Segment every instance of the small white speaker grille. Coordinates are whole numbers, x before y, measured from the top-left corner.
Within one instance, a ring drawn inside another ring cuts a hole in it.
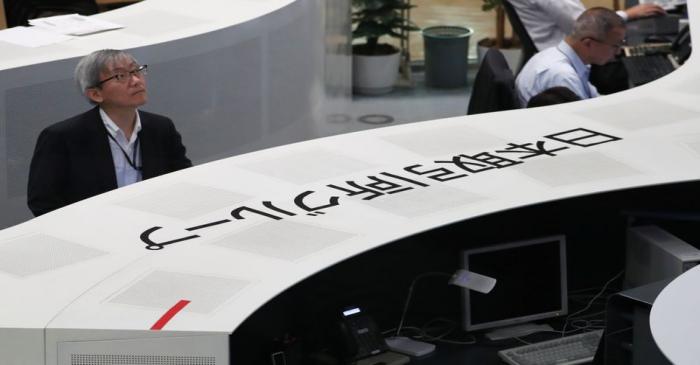
[[[149,274],[126,289],[110,300],[111,303],[124,304],[165,310],[184,299],[192,302],[182,311],[186,312],[207,313],[211,312],[246,286],[248,282],[235,279],[162,271],[156,271]]]
[[[586,110],[576,113],[582,116],[590,119],[628,130],[637,130],[662,126],[667,126],[672,123],[682,122],[698,118],[698,113],[690,109],[685,108],[675,104],[668,103],[664,101],[644,98],[645,99],[632,100],[617,104],[600,107],[592,109],[587,107]]]
[[[71,365],[216,365],[215,357],[201,356],[174,356],[152,355],[133,355],[111,354],[71,354]]]
[[[265,256],[291,261],[303,258],[304,256],[318,252],[326,248],[352,238],[353,234],[331,229],[286,221],[275,221],[262,224],[232,235],[227,236],[213,243],[215,245],[231,249],[246,251]]]
[[[408,218],[414,218],[436,213],[451,209],[455,209],[479,202],[486,198],[471,192],[445,186],[436,185],[428,188],[411,190],[399,193],[400,197],[388,196],[366,201],[362,200],[357,200],[359,202],[390,213]]]
[[[189,219],[209,213],[215,210],[224,208],[235,204],[248,198],[247,196],[233,192],[211,187],[204,186],[187,183],[178,183],[160,190],[137,196],[117,203],[117,205],[137,210],[180,219]]]
[[[0,271],[22,277],[53,270],[88,260],[105,254],[105,252],[50,236],[41,234],[17,238],[6,242],[0,242]]]
[[[269,159],[257,161],[241,166],[248,170],[265,175],[274,177],[297,184],[304,184],[343,175],[350,173],[367,169],[373,166],[372,164],[362,161],[321,148],[316,148],[303,151],[295,152]],[[298,168],[299,161],[304,161],[304,168]]]
[[[405,133],[384,136],[381,138],[388,142],[420,155],[429,157],[489,149],[503,144],[503,140],[490,134],[475,129],[470,127],[460,125],[426,130],[413,131]],[[469,147],[466,151],[464,147]]]
[[[628,177],[640,174],[640,172],[632,167],[609,157],[599,152],[587,152],[583,153],[558,156],[556,159],[543,159],[535,161],[529,161],[525,164],[519,165],[516,169],[525,174],[551,187],[558,187],[600,181],[602,182],[611,179]]]
[[[687,146],[697,153],[700,154],[700,141],[695,141],[697,142],[692,142],[686,143]]]

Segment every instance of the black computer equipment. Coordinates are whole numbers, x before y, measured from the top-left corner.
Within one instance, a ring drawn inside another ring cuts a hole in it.
[[[683,16],[676,14],[668,14],[656,17],[637,20],[635,26],[637,32],[645,34],[648,36],[674,36],[678,34],[680,27],[680,22]]]
[[[689,26],[685,26],[678,34],[672,43],[668,44],[656,43],[647,43],[635,46],[625,48],[622,61],[628,74],[629,81],[631,86],[639,86],[655,80],[671,72],[676,69],[686,61],[690,56],[692,48]]]
[[[653,3],[659,5],[667,11],[667,12],[672,11],[679,9],[681,10],[685,8],[688,0],[625,0],[624,7],[625,9],[634,6],[641,4],[649,3]]]
[[[568,311],[567,298],[566,241],[564,236],[560,235],[494,245],[462,251],[462,265],[465,270],[485,275],[496,279],[497,283],[490,293],[484,294],[464,289],[462,297],[463,309],[463,328],[468,331],[516,325],[538,320],[565,315]],[[508,331],[501,330],[498,336],[488,336],[493,339],[506,338]],[[526,335],[521,330],[517,329],[513,332],[514,336]],[[530,333],[534,331],[524,329]]]
[[[389,349],[377,325],[371,317],[361,311],[359,307],[347,307],[342,312],[342,317],[339,326],[342,343],[341,349],[346,358],[354,360],[365,358],[385,352]]]

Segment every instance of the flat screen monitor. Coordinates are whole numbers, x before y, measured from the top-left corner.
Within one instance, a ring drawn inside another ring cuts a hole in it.
[[[480,248],[466,250],[462,252],[462,260],[463,268],[469,271],[495,278],[497,282],[493,290],[487,294],[464,289],[462,297],[464,314],[463,328],[468,331],[513,325],[567,314],[568,308],[566,257],[566,241],[564,235],[559,235],[528,240],[492,245]]]

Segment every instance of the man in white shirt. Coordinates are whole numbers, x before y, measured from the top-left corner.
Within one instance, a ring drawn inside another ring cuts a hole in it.
[[[572,31],[575,20],[584,12],[585,8],[580,0],[508,0],[513,6],[535,45],[539,51],[556,46],[564,37]],[[664,9],[657,5],[648,3],[631,7],[623,11],[618,11],[617,13],[624,21],[647,17],[666,14]]]
[[[592,98],[599,95],[597,89],[589,82],[590,64],[602,65],[613,59],[624,43],[625,35],[625,24],[622,18],[610,9],[596,7],[584,11],[575,22],[571,33],[564,38],[560,43],[533,56],[523,68],[516,79],[516,89],[521,105],[525,106],[530,98],[551,87],[559,86],[568,88],[575,93],[582,99]]]

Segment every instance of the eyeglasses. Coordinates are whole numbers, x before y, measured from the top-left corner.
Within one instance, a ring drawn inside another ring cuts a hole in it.
[[[619,49],[627,45],[626,40],[623,39],[620,43],[614,44],[610,44],[608,43],[595,38],[590,37],[590,39],[602,44],[606,45],[613,48],[614,49]]]
[[[128,81],[132,76],[137,76],[135,77],[141,78],[147,74],[147,69],[148,65],[142,65],[131,71],[123,72],[118,72],[113,75],[112,76],[98,82],[94,87],[99,87],[103,84],[113,79],[119,83],[124,83]]]

